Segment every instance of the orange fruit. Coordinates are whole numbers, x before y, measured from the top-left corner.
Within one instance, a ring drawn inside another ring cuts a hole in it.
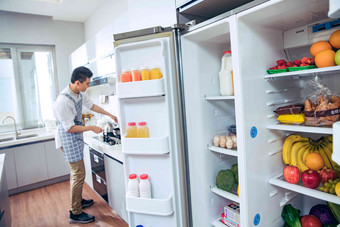
[[[332,50],[324,50],[320,52],[315,56],[315,63],[318,68],[333,66],[335,66],[335,52]]]
[[[338,31],[333,32],[330,37],[329,40],[330,44],[335,48],[340,49],[340,30],[336,30]]]
[[[317,171],[323,168],[324,166],[324,162],[323,158],[320,154],[313,152],[306,155],[305,165],[310,169]]]
[[[325,41],[319,41],[315,42],[312,46],[311,45],[310,52],[313,57],[317,57],[315,56],[320,52],[324,50],[332,50],[332,47],[329,42]]]

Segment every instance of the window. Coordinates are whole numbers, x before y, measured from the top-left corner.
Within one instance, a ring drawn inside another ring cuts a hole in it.
[[[37,46],[15,45],[0,44],[0,95],[1,99],[0,106],[0,121],[6,116],[10,116],[15,117],[18,129],[30,129],[42,126],[44,121],[49,119],[53,119],[52,104],[56,97],[56,85],[53,56],[54,50],[54,46]],[[7,118],[0,126],[0,132],[4,132],[13,130],[13,121]]]

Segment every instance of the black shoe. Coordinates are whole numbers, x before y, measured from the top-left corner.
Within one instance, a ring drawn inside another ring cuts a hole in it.
[[[89,223],[94,221],[95,219],[95,217],[91,215],[87,214],[84,212],[80,213],[82,214],[76,215],[74,215],[70,210],[70,214],[69,223]]]
[[[94,204],[94,201],[91,199],[88,200],[82,199],[81,203],[82,207],[82,209],[83,209],[90,206]]]

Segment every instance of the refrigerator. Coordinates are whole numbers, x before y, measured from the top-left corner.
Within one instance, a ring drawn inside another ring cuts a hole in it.
[[[340,197],[314,189],[309,189],[300,184],[289,184],[283,178],[282,173],[285,165],[282,159],[282,145],[289,134],[297,134],[315,139],[329,135],[339,138],[339,131],[330,127],[319,127],[278,124],[273,112],[277,107],[302,102],[313,92],[307,85],[308,80],[317,77],[334,92],[340,93],[340,66],[330,67],[268,75],[266,71],[280,59],[292,60],[309,56],[309,49],[312,43],[324,39],[340,26],[313,32],[313,27],[328,22],[328,0],[271,0],[237,13],[231,13],[211,19],[202,25],[193,26],[186,29],[181,24],[166,28],[158,27],[114,35],[116,66],[118,78],[123,70],[147,66],[152,67],[156,65],[160,67],[163,77],[159,79],[122,83],[117,77],[116,92],[119,103],[119,117],[122,133],[122,149],[124,156],[124,167],[125,183],[128,187],[128,174],[148,174],[151,183],[152,199],[126,196],[129,226],[217,226],[226,226],[219,220],[226,204],[237,203],[240,207],[240,226],[283,226],[284,222],[281,216],[282,207],[289,203],[301,211],[301,215],[307,215],[313,205],[329,202],[340,204]],[[223,52],[231,49],[232,56],[234,96],[221,96],[219,90],[219,74]],[[233,164],[238,164],[239,197],[235,187],[230,193],[216,187],[216,176],[220,170],[230,169]],[[213,145],[213,136],[226,134],[228,126],[236,124],[237,149],[220,148]],[[129,122],[146,122],[149,129],[150,138],[124,138]]]

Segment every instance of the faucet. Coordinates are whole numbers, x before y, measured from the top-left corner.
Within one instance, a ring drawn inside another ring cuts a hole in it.
[[[17,127],[15,118],[14,118],[11,116],[7,116],[3,118],[2,123],[3,125],[5,121],[8,117],[9,118],[13,119],[14,123],[15,133],[15,139],[18,139],[18,136],[19,134],[17,130]]]

